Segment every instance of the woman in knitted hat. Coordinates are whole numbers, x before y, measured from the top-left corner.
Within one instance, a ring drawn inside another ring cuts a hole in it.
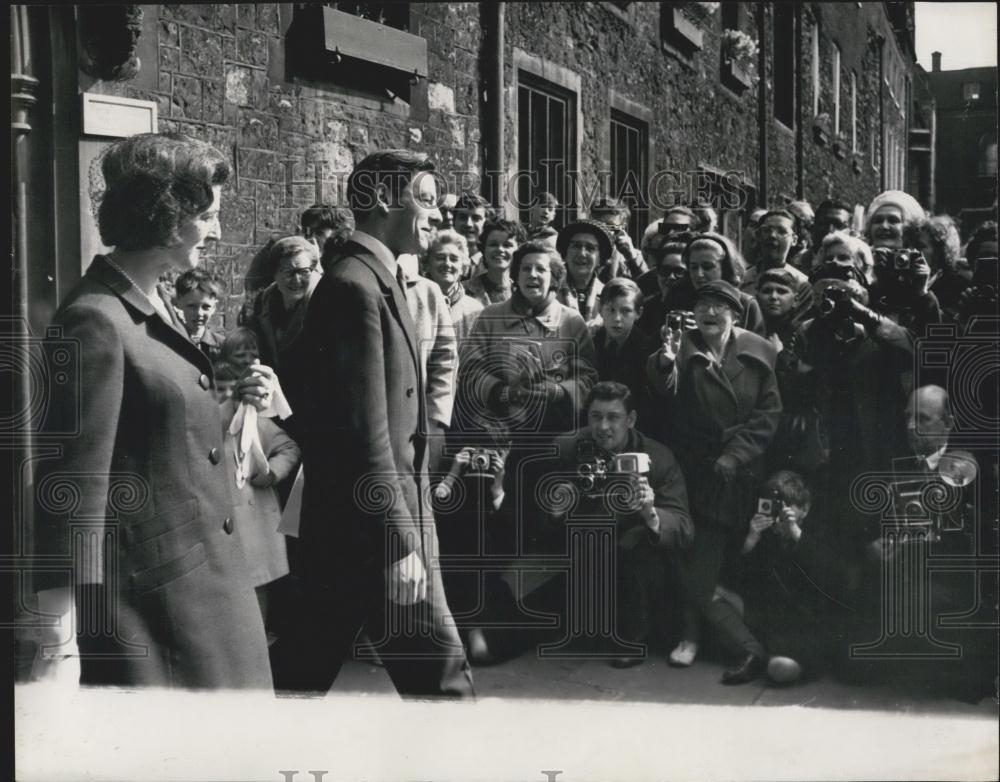
[[[765,665],[764,650],[753,637],[735,637],[725,631],[718,605],[712,600],[726,548],[741,541],[754,508],[755,492],[765,452],[775,432],[782,409],[774,370],[776,351],[767,340],[736,325],[743,313],[743,295],[725,280],[712,280],[699,285],[694,304],[695,329],[668,332],[662,349],[649,358],[647,369],[654,390],[668,400],[670,445],[680,461],[687,484],[691,512],[697,531],[693,545],[680,564],[680,580],[688,607],[682,640],[668,658],[673,665],[691,665],[698,649],[698,615],[704,616],[713,624],[729,651],[738,656],[739,664],[723,676],[723,683],[740,683],[759,676]]]
[[[682,259],[688,270],[689,274],[674,287],[665,302],[667,310],[692,311],[697,296],[697,291],[708,282],[722,280],[734,287],[738,287],[745,267],[742,257],[727,237],[713,233],[698,234],[687,246]],[[763,318],[759,307],[753,296],[738,291],[741,304],[741,310],[735,326],[763,335],[765,330]]]
[[[912,196],[902,191],[890,190],[880,194],[873,199],[866,212],[865,235],[872,247],[880,247],[899,248],[903,247],[903,231],[925,219],[925,211]]]

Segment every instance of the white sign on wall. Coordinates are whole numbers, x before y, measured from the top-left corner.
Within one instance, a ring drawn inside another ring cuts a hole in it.
[[[97,168],[99,156],[114,138],[123,138],[141,133],[158,132],[158,105],[154,102],[85,92],[82,96],[82,135],[79,143],[81,274],[85,272],[95,255],[106,253],[110,250],[101,241],[91,198],[91,177],[101,178]]]

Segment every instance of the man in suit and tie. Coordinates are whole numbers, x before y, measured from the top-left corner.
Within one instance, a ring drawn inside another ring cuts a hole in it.
[[[400,149],[371,154],[357,165],[348,180],[347,197],[358,226],[316,288],[308,307],[304,332],[310,382],[305,396],[303,456],[305,483],[300,533],[303,573],[311,595],[310,625],[283,639],[273,657],[278,691],[326,692],[364,627],[400,694],[419,697],[473,697],[470,670],[444,595],[437,557],[436,533],[427,497],[425,380],[420,369],[419,345],[397,264],[399,254],[426,252],[440,218],[432,163],[423,155]]]

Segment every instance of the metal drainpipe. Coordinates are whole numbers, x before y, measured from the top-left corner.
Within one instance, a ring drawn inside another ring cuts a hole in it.
[[[766,70],[767,60],[767,48],[765,14],[767,3],[757,2],[758,58],[758,122],[759,144],[759,176],[757,197],[758,207],[766,207],[768,203],[768,131],[767,74]]]
[[[879,134],[880,164],[879,168],[880,186],[880,192],[884,192],[887,188],[886,170],[887,172],[885,113],[885,50],[886,40],[885,36],[880,35],[878,39],[879,47]]]
[[[24,178],[27,161],[26,139],[31,130],[28,113],[37,100],[33,94],[39,81],[30,74],[31,66],[28,9],[25,5],[12,5],[10,9],[11,31],[11,98],[12,108],[11,129],[14,142],[13,146],[11,179],[14,190],[14,242],[18,297],[17,322],[14,327],[22,340],[23,362],[20,381],[17,386],[14,408],[23,419],[31,407],[32,393],[31,374],[28,370],[28,340],[31,335],[29,319],[27,203],[26,183]],[[24,479],[20,491],[33,490],[32,470],[34,447],[30,420],[24,420],[24,429],[16,434],[20,437],[21,451],[17,455],[24,467],[20,472]],[[21,507],[27,516],[14,525],[15,535],[19,529],[26,537],[14,541],[16,550],[31,550],[32,536],[32,503],[28,497],[22,497]]]
[[[793,34],[795,50],[794,55],[795,78],[794,89],[796,136],[796,175],[797,179],[796,194],[797,199],[805,199],[804,166],[804,136],[802,104],[804,79],[802,70],[803,60],[802,48],[803,44],[802,30],[803,26],[802,4],[795,4],[794,9],[794,29]]]
[[[488,191],[486,195],[494,206],[503,214],[504,200],[504,125],[505,115],[504,72],[505,4],[501,2],[494,2],[487,5],[485,52],[485,94],[484,99],[486,112],[484,173]]]

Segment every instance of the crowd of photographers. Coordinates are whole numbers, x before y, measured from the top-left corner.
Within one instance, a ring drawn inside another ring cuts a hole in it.
[[[952,675],[960,688],[979,692],[995,654],[993,634],[940,628],[939,617],[984,611],[995,628],[996,565],[936,579],[928,591],[906,570],[915,551],[970,557],[996,557],[996,457],[962,444],[947,388],[955,388],[950,350],[997,309],[997,223],[983,223],[963,242],[952,218],[928,215],[910,195],[890,190],[872,200],[860,225],[851,204],[831,198],[813,210],[805,201],[748,214],[739,246],[720,232],[712,209],[677,206],[647,226],[637,247],[628,233],[629,207],[609,198],[592,205],[590,217],[555,226],[559,205],[551,193],[537,195],[526,223],[498,217],[484,199],[471,194],[447,197],[427,255],[401,259],[408,305],[419,337],[429,426],[431,480],[446,596],[473,664],[495,663],[546,640],[525,605],[562,613],[554,641],[604,657],[617,667],[636,666],[660,649],[673,666],[687,667],[707,653],[728,663],[722,682],[735,685],[765,676],[780,684],[832,670],[851,676],[946,646],[962,644],[961,663],[926,664],[917,674]],[[318,206],[303,215],[304,237],[275,238],[257,255],[247,277],[243,327],[223,339],[212,335],[198,302],[217,300],[221,292],[203,271],[178,279],[177,302],[195,339],[217,363],[216,378],[224,396],[229,365],[244,366],[256,356],[275,369],[293,410],[309,377],[295,347],[311,290],[350,232],[348,217]],[[890,477],[891,510],[875,513],[859,497],[859,478],[904,473],[958,494],[952,506],[935,512],[925,500],[900,513],[898,483]],[[886,641],[886,623],[903,593],[912,594],[921,629]],[[568,574],[556,565],[530,594],[517,576],[528,556],[555,563],[561,555],[572,563]],[[260,577],[260,600],[295,565],[294,540],[290,557]],[[296,504],[291,469],[272,476],[288,516]],[[591,530],[613,530],[613,565],[604,566]],[[940,342],[940,361],[918,361],[918,340]],[[585,613],[600,631],[566,632]],[[985,387],[979,402],[996,405],[995,388]],[[282,623],[271,610],[268,627],[280,635]],[[285,457],[295,444],[272,438]],[[295,438],[295,416],[282,426]],[[903,580],[886,587],[889,570]]]

